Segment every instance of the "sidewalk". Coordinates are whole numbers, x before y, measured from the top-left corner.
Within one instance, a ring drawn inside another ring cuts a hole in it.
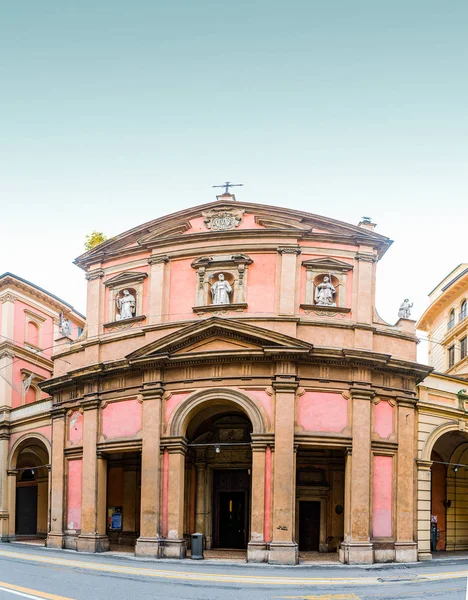
[[[8,543],[0,544],[0,548],[4,547],[14,549],[14,547],[30,548],[45,554],[52,552],[67,555],[69,559],[71,554],[78,561],[80,557],[107,558],[125,560],[133,562],[179,565],[196,565],[227,566],[247,568],[280,569],[298,569],[317,570],[322,568],[329,569],[333,568],[343,570],[355,569],[364,570],[405,570],[419,568],[425,569],[433,565],[447,565],[451,563],[459,565],[468,564],[468,552],[434,552],[432,560],[412,563],[376,563],[369,565],[345,565],[339,562],[337,553],[321,553],[315,552],[300,553],[300,563],[296,565],[271,565],[267,563],[247,563],[245,557],[246,552],[237,550],[205,550],[205,560],[192,561],[189,555],[184,559],[171,559],[165,558],[161,559],[141,557],[135,557],[132,546],[121,546],[117,551],[114,547],[109,552],[99,553],[78,553],[73,550],[61,550],[45,548],[44,544],[34,541],[14,541]]]

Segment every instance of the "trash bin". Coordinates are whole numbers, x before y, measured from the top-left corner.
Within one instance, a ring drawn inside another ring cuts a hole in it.
[[[191,559],[196,560],[200,560],[204,559],[204,534],[200,533],[195,533],[191,535]]]

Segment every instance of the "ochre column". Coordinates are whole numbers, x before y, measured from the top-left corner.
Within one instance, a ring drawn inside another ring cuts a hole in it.
[[[417,492],[418,504],[417,527],[418,551],[418,560],[432,560],[430,539],[431,517],[431,473],[432,461],[417,460],[417,466],[418,470],[417,474],[418,488]]]
[[[196,500],[195,504],[196,508],[195,519],[195,526],[196,532],[205,534],[205,527],[206,509],[205,504],[206,482],[206,465],[205,450],[197,450],[197,456],[195,464],[196,470]]]
[[[50,477],[51,481],[50,508],[50,528],[47,538],[47,547],[54,548],[63,548],[64,531],[63,527],[64,521],[64,488],[65,476],[64,465],[65,429],[65,409],[61,408],[53,408],[51,412],[52,420],[52,446],[51,469]]]
[[[168,446],[169,452],[168,481],[168,532],[163,549],[163,556],[169,558],[184,558],[186,554],[186,542],[183,536],[184,518],[184,501],[185,495],[184,491],[185,477],[185,456],[187,448],[187,444],[185,438],[179,438]]]
[[[273,539],[270,545],[269,560],[270,564],[296,564],[298,560],[298,548],[294,540],[294,506],[295,502],[294,449],[295,398],[298,384],[294,376],[286,374],[276,377],[272,384],[275,391],[275,442],[274,465],[273,506]]]
[[[143,405],[142,450],[140,536],[137,541],[135,551],[136,556],[148,556],[159,558],[161,545],[160,528],[160,449],[162,396],[165,390],[159,382],[153,384],[149,384],[142,389]]]
[[[83,433],[83,464],[82,487],[81,518],[81,533],[77,539],[77,551],[96,552],[103,552],[109,550],[109,540],[102,526],[104,513],[105,516],[106,486],[106,477],[103,468],[102,461],[98,461],[97,448],[98,422],[100,399],[95,393],[86,394],[81,404],[84,412]]]
[[[343,561],[349,564],[368,564],[373,563],[373,546],[370,540],[370,528],[371,498],[370,494],[371,482],[370,476],[371,470],[371,401],[375,394],[371,389],[365,388],[351,388],[353,416],[352,432],[353,436],[352,456],[348,456],[346,461],[345,496],[345,535],[340,554]]]
[[[417,545],[415,541],[415,522],[414,507],[415,485],[415,464],[414,459],[416,455],[415,412],[416,400],[409,398],[397,397],[398,407],[398,420],[397,497],[396,515],[397,519],[397,533],[395,547],[395,562],[417,562]]]
[[[252,434],[252,461],[251,484],[251,511],[250,540],[248,545],[247,558],[248,562],[266,562],[267,558],[267,549],[264,537],[265,517],[265,468],[266,442],[255,440],[255,434]]]
[[[152,308],[148,311],[152,314],[148,314],[148,324],[153,324],[160,323],[166,320],[167,308],[165,300],[167,292],[166,279],[167,264],[169,261],[169,257],[165,255],[152,255],[148,260],[150,267],[150,277],[149,281],[150,291],[149,306]]]

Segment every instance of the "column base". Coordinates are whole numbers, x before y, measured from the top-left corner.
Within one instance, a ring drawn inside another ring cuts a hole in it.
[[[298,564],[298,545],[293,542],[271,542],[269,550],[268,561],[269,564],[276,564],[293,565]]]
[[[62,533],[55,533],[49,532],[49,533],[46,540],[46,547],[56,549],[63,549],[64,539],[64,534]]]
[[[263,563],[267,562],[268,558],[267,544],[261,540],[249,542],[247,549],[247,562],[252,563]]]
[[[433,558],[431,553],[429,552],[425,552],[425,551],[423,552],[418,552],[418,560],[421,561],[429,561]]]
[[[395,562],[405,563],[408,562],[417,562],[418,558],[417,546],[416,542],[409,541],[407,542],[395,542]]]
[[[161,558],[161,548],[162,540],[159,538],[147,538],[139,537],[136,542],[135,549],[135,556],[157,558]]]
[[[106,536],[90,534],[82,534],[77,537],[76,544],[76,550],[79,552],[85,552],[98,553],[105,552],[109,550],[109,538]]]
[[[163,558],[173,558],[182,559],[186,557],[186,541],[183,539],[165,539],[162,549],[162,554]]]
[[[374,560],[373,544],[369,542],[343,542],[340,547],[339,556],[341,562],[347,564],[373,564]]]

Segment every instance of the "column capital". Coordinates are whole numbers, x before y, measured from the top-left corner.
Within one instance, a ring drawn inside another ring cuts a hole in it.
[[[169,263],[170,259],[168,255],[151,255],[147,260],[148,264],[151,265],[159,264],[163,263],[164,264]]]
[[[355,259],[358,261],[373,263],[377,262],[378,260],[377,256],[372,253],[368,252],[358,251],[355,255]]]
[[[376,393],[374,389],[363,387],[359,387],[355,387],[351,387],[350,390],[349,389],[352,399],[355,399],[371,401],[375,397]]]
[[[97,410],[101,403],[100,396],[94,393],[89,394],[85,394],[83,399],[79,402],[80,407],[85,411],[93,410]]]
[[[396,397],[397,404],[398,406],[412,408],[414,409],[417,403],[417,398],[412,398],[400,396]]]
[[[275,392],[286,392],[295,393],[299,385],[298,379],[294,376],[286,376],[283,378],[278,378],[282,376],[276,375],[274,380],[272,380],[272,386]]]
[[[16,477],[17,474],[17,470],[15,469],[11,469],[7,470],[7,475],[11,477]]]
[[[186,438],[181,436],[182,437],[176,437],[161,439],[161,449],[168,449],[169,454],[181,454],[185,455],[188,450],[188,443]]]
[[[89,281],[92,281],[96,279],[100,279],[104,277],[105,273],[103,269],[96,269],[91,271],[90,271],[85,275],[85,279]]]
[[[145,383],[139,390],[142,401],[156,399],[161,399],[165,391],[162,381],[156,381],[149,383]]]
[[[298,246],[279,246],[276,251],[280,254],[291,254],[300,255],[302,251],[300,247]]]
[[[419,470],[424,471],[430,471],[432,466],[433,462],[429,460],[430,461],[420,459],[416,459],[416,463],[418,467]]]
[[[52,407],[50,411],[51,417],[53,420],[56,419],[64,418],[67,411],[67,409],[63,406],[52,406]]]

